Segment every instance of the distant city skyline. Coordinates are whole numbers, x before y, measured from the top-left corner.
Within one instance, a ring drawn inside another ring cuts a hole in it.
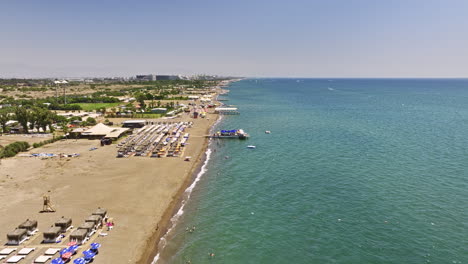
[[[260,77],[376,78],[381,77],[459,78],[468,77],[468,15],[468,1],[460,0],[440,1],[436,0],[390,1],[361,0],[351,1],[341,0],[319,1],[295,0],[286,2],[277,0],[201,1],[180,0],[176,1],[57,1],[16,0],[0,2],[2,13],[0,17],[0,78],[81,77],[128,77],[140,74],[177,74],[188,75],[201,74],[231,76]]]

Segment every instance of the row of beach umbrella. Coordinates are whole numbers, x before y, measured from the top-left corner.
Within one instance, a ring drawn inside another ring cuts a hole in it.
[[[74,242],[70,242],[69,244],[68,242],[68,247],[60,251],[60,257],[52,260],[51,264],[65,264],[65,262],[69,260],[76,252],[78,248],[78,245]],[[95,256],[98,252],[98,250],[101,246],[101,244],[99,243],[93,243],[90,245],[90,249],[82,252],[84,256],[74,260],[73,263],[76,264],[85,264],[90,262]]]

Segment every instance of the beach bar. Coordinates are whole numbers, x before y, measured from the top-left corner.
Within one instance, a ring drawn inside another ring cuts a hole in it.
[[[80,228],[74,231],[70,234],[70,242],[75,242],[80,245],[81,244],[84,242],[88,234],[88,232],[86,229],[82,229]]]
[[[18,245],[28,238],[27,232],[29,232],[25,229],[19,228],[16,228],[15,230],[7,234],[7,244],[10,245]]]
[[[62,231],[61,227],[57,226],[53,226],[43,232],[43,243],[56,243],[59,239]]]
[[[63,216],[61,216],[63,217],[56,221],[54,225],[57,227],[60,227],[62,233],[64,233],[70,228],[72,223],[72,219],[70,218],[66,218]]]
[[[28,235],[33,235],[37,229],[38,222],[35,220],[31,220],[27,219],[27,220],[18,226],[21,229],[26,229]]]

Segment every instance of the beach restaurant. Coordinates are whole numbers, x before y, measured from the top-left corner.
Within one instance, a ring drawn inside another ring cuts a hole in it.
[[[116,139],[122,136],[129,131],[129,128],[120,128],[110,127],[105,125],[101,123],[98,123],[98,124],[91,128],[82,132],[80,137],[82,137],[90,139],[101,139],[103,138]]]

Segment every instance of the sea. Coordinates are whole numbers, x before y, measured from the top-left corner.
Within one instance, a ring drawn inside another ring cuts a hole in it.
[[[246,79],[231,84],[224,103],[238,107],[241,115],[224,116],[215,129],[243,129],[251,135],[248,140],[211,140],[205,164],[192,185],[187,189],[182,206],[172,219],[173,225],[161,242],[161,250],[153,263],[346,263],[468,263],[468,79]],[[256,149],[248,149],[247,145],[255,145]]]

